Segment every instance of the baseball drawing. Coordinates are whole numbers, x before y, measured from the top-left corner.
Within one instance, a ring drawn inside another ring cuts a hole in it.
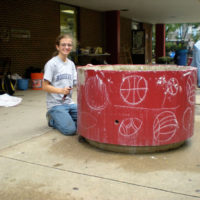
[[[169,97],[169,95],[173,96],[177,95],[179,88],[179,83],[177,79],[173,77],[174,78],[170,78],[166,83],[166,81],[164,82],[166,90],[165,88],[164,96],[165,94],[162,105],[164,105],[166,101],[167,97]]]
[[[170,79],[167,83],[167,88],[166,93],[171,94],[169,95],[175,96],[178,92],[179,87],[179,83],[177,79],[175,78],[170,78]]]
[[[148,91],[148,86],[147,81],[144,77],[135,75],[133,76],[129,76],[124,78],[122,81],[120,88],[120,94],[122,98],[127,104],[136,105],[140,103],[145,99],[147,91]]]
[[[153,124],[153,128],[154,140],[163,142],[165,141],[169,141],[175,134],[179,126],[178,127],[178,122],[176,116],[173,112],[169,111],[165,111],[157,115],[155,119]]]

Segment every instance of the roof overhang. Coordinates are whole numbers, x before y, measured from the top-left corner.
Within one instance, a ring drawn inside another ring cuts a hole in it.
[[[200,0],[55,0],[57,1],[71,5],[77,6],[98,11],[102,11],[102,12],[114,10],[120,10],[120,16],[128,18],[133,20],[133,21],[146,23],[157,24],[181,23],[200,23]]]

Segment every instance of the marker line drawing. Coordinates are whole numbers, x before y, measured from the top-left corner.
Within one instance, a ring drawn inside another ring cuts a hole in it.
[[[106,85],[96,74],[96,77],[91,77],[86,81],[85,90],[85,94],[86,101],[90,109],[100,111],[104,109],[106,109],[105,108],[109,102],[108,94]]]
[[[194,79],[195,80],[194,76],[189,76],[186,83],[186,90],[188,102],[192,105],[196,104],[195,103],[195,93],[196,87],[195,83]]]
[[[132,136],[137,134],[141,128],[141,127],[143,123],[144,122],[140,119],[136,118],[127,118],[129,119],[124,119],[120,124],[119,129],[119,133],[123,136]]]
[[[178,123],[176,116],[173,112],[169,111],[164,111],[157,115],[154,121],[153,126],[153,132],[154,140],[162,142],[165,142],[171,140],[175,134],[179,126]]]
[[[135,105],[139,104],[145,99],[147,91],[148,91],[148,85],[147,81],[144,77],[135,75],[133,76],[128,76],[124,78],[123,79],[120,88],[120,94],[124,102],[125,102],[128,104]]]
[[[177,95],[179,88],[179,83],[177,79],[173,77],[174,78],[170,78],[169,81],[168,80],[166,84],[165,82],[166,86],[166,89],[164,93],[164,99],[162,105],[162,107],[165,103],[167,96],[168,95],[174,96]]]
[[[159,110],[175,110],[179,108],[181,106],[179,105],[175,107],[170,108],[168,107],[155,108],[151,108],[139,107],[134,107],[123,105],[114,105],[114,107],[128,108],[131,109],[140,110],[138,109],[145,110],[156,110],[154,111]]]
[[[81,112],[79,116],[81,117],[79,118],[80,122],[81,128],[85,129],[89,129],[94,128],[97,124],[97,118],[92,115],[92,114],[85,112]],[[83,123],[84,125],[84,126],[82,125]]]
[[[182,120],[183,126],[183,128],[187,131],[191,130],[191,125],[192,127],[191,121],[194,121],[192,120],[193,116],[192,113],[192,109],[189,107],[188,106],[184,112]]]

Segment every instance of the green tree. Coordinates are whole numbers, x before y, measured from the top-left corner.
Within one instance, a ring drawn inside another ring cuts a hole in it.
[[[166,29],[165,31],[166,39],[168,39],[169,35],[174,32],[177,31],[178,31],[179,34],[178,34],[176,38],[178,41],[182,41],[183,42],[187,38],[189,33],[188,34],[189,27],[193,27],[191,28],[196,29],[199,27],[200,27],[200,23],[188,23],[182,24],[178,23],[180,24],[166,24]],[[189,35],[190,39],[191,39],[196,42],[200,37],[200,32],[195,33],[197,34],[193,34],[193,33]]]

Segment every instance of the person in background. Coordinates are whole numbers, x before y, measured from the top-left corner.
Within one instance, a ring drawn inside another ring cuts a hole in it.
[[[196,42],[193,47],[193,57],[192,61],[191,66],[197,67],[197,77],[198,81],[197,84],[199,89],[200,87],[200,40]]]
[[[189,38],[187,47],[188,51],[188,55],[191,56],[192,56],[193,50],[194,42],[191,38],[190,40]]]
[[[72,37],[69,35],[59,35],[56,40],[56,49],[57,51],[55,56],[53,57],[45,64],[44,71],[43,90],[47,92],[46,100],[47,106],[47,113],[48,125],[58,130],[65,135],[72,135],[76,134],[77,124],[77,106],[72,100],[72,88],[76,85],[77,79],[77,74],[76,70],[75,65],[68,57],[72,49],[74,43]]]

